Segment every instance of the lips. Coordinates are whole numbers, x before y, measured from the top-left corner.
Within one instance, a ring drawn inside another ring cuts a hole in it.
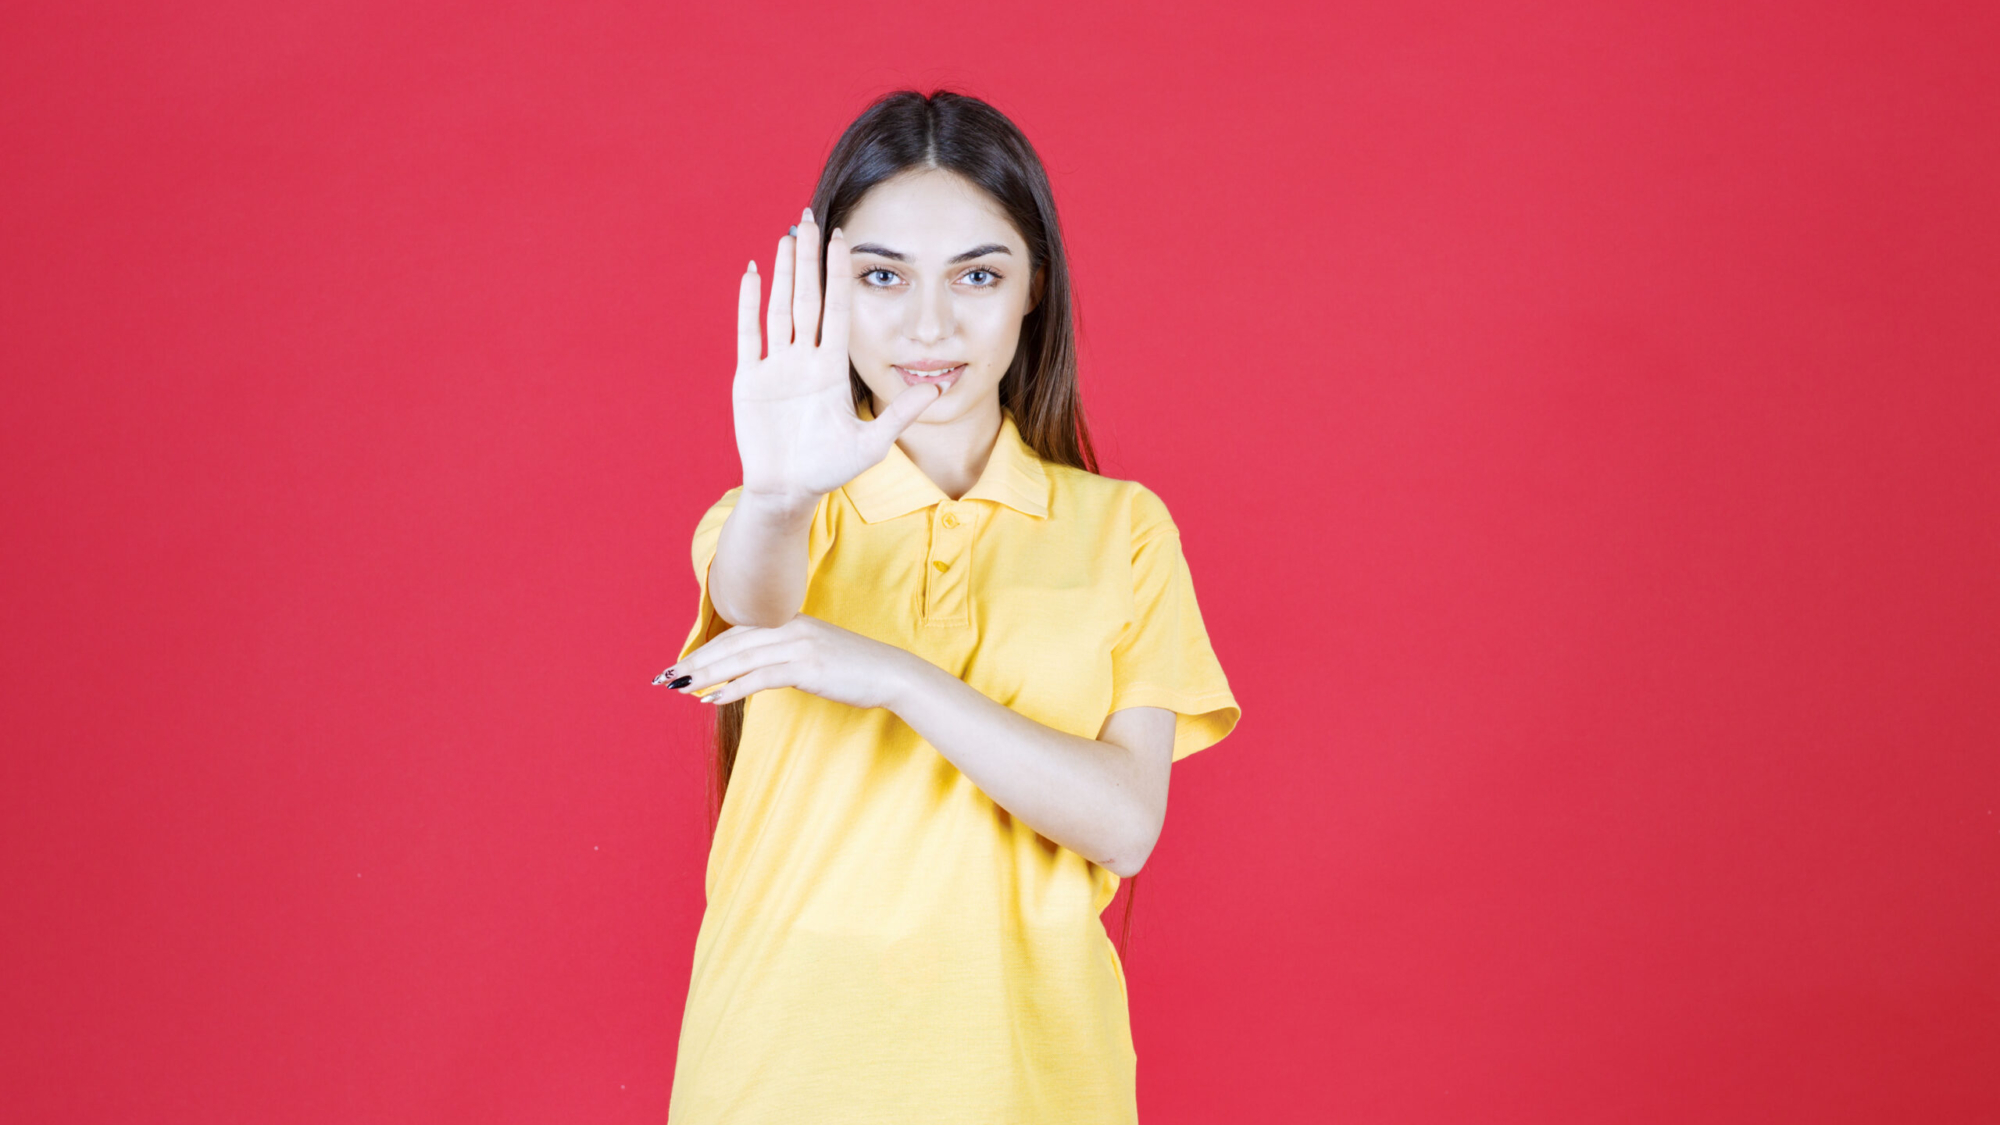
[[[894,367],[907,385],[932,384],[941,384],[948,388],[963,371],[966,365],[961,363],[953,366],[926,370],[917,370],[898,365]]]

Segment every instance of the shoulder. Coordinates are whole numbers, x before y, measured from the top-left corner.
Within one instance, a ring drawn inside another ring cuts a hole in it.
[[[1065,465],[1044,463],[1052,483],[1056,506],[1080,517],[1128,528],[1134,543],[1143,542],[1159,535],[1178,532],[1168,507],[1159,495],[1140,482],[1112,477]]]

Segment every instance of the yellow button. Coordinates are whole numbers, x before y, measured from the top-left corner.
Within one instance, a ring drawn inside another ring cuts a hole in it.
[[[959,522],[955,514],[948,512],[943,515],[941,522],[947,528],[955,528]]]
[[[944,572],[948,569],[949,563],[942,560],[934,560],[932,565],[940,572]]]

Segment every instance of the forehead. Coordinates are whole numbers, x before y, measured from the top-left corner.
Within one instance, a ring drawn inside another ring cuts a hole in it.
[[[986,191],[958,174],[942,169],[922,169],[907,171],[873,186],[840,225],[849,244],[872,242],[915,256],[944,258],[981,243],[998,242],[1022,253],[1026,242],[1004,210]]]

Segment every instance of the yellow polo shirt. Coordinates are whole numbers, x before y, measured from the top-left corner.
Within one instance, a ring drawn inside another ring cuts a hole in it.
[[[1100,919],[1119,878],[1018,822],[888,709],[857,709],[788,687],[748,696],[743,734],[713,843],[669,1110],[669,1125],[830,1125],[865,1122],[1121,1125],[1136,1123],[1135,1064],[1122,966]],[[1241,715],[1206,633],[1175,525],[1161,499],[1143,486],[1040,460],[1008,416],[980,480],[958,501],[947,497],[900,448],[819,502],[809,533],[810,578],[802,612],[923,656],[993,699],[1058,730],[1094,739],[1113,710],[1148,705],[1176,711],[1175,761],[1224,738]],[[681,658],[726,628],[707,596],[707,570],[740,488],[730,489],[700,520],[692,544],[701,602]]]

